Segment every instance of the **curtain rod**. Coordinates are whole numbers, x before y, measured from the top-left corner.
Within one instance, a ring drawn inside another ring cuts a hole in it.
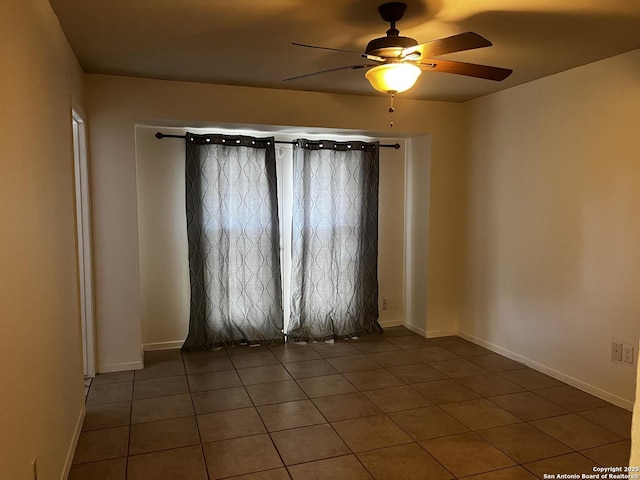
[[[167,138],[186,138],[186,135],[181,135],[165,134],[161,132],[157,132],[154,136],[158,139]],[[396,143],[394,144],[381,144],[378,146],[388,148],[400,149],[400,144]],[[297,142],[291,141],[285,141],[275,140],[275,143],[286,144],[294,144]]]

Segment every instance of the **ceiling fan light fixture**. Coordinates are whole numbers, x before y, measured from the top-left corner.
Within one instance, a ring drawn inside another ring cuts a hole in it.
[[[415,65],[407,63],[387,63],[370,68],[365,74],[365,76],[375,90],[385,93],[398,93],[403,92],[409,89],[414,85],[421,73],[421,69]]]

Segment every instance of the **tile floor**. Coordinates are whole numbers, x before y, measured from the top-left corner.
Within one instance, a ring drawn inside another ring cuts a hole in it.
[[[631,413],[458,337],[425,339],[400,326],[355,340],[308,345],[236,347],[215,351],[182,354],[178,349],[146,353],[144,370],[98,375],[91,384],[87,400],[87,412],[69,480],[177,480],[237,479],[242,480],[374,479],[379,480],[430,479],[520,480],[542,478],[544,473],[591,473],[594,466],[627,466],[630,448]]]

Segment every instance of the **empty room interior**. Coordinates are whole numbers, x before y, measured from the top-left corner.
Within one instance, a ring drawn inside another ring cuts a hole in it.
[[[429,479],[520,480],[550,478],[640,478],[640,407],[636,402],[640,327],[640,4],[634,0],[505,1],[408,0],[404,2],[271,0],[266,2],[7,0],[0,18],[2,274],[0,433],[0,480]],[[413,71],[410,83],[395,86],[386,72]]]

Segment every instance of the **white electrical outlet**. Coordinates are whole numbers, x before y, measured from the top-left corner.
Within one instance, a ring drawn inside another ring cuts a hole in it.
[[[387,310],[388,308],[388,301],[386,297],[383,297],[382,302],[382,308],[383,310]]]
[[[612,344],[611,355],[611,359],[615,361],[622,361],[622,343],[619,343],[614,341]]]
[[[622,361],[632,364],[634,363],[634,350],[633,346],[624,344],[622,347]]]

